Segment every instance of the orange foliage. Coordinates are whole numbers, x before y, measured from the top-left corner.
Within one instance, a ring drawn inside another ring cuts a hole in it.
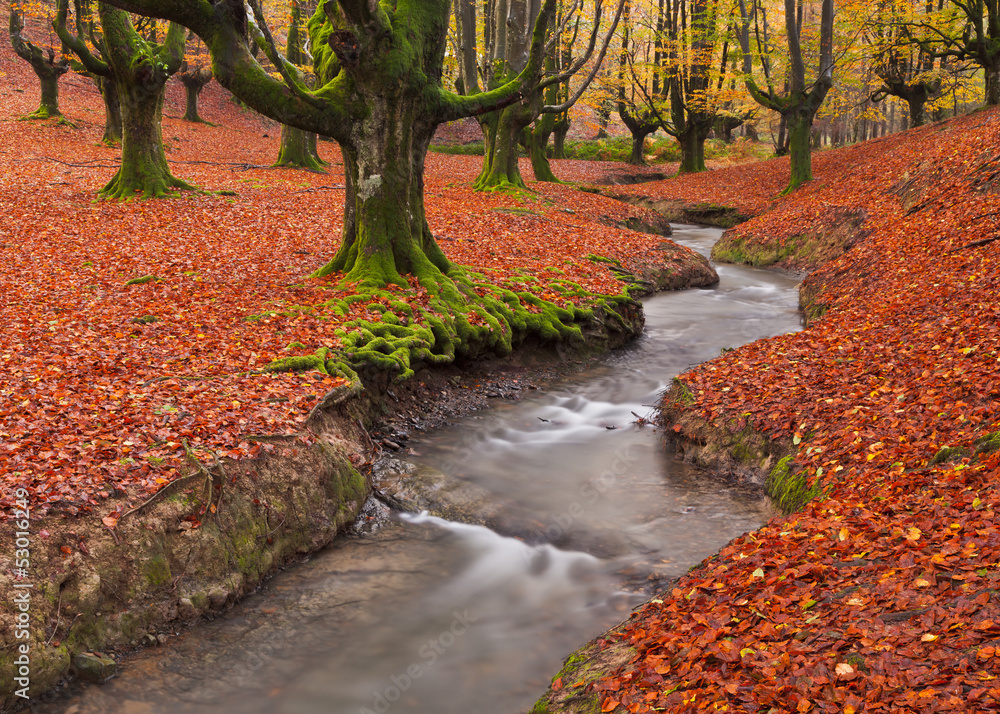
[[[855,247],[810,275],[805,283],[830,310],[803,332],[750,343],[681,376],[695,397],[691,409],[716,425],[750,426],[777,439],[797,442],[793,465],[826,490],[825,497],[734,541],[683,579],[661,602],[648,605],[626,625],[624,637],[638,650],[635,661],[595,686],[608,711],[980,711],[1000,708],[1000,688],[996,684],[1000,607],[995,595],[1000,577],[1000,455],[980,454],[933,466],[930,459],[944,446],[971,448],[978,436],[997,431],[1000,402],[1000,242],[968,245],[999,234],[1000,112],[992,110],[851,148],[815,155],[815,181],[780,202],[773,197],[787,183],[787,158],[661,183],[657,197],[717,202],[761,215],[734,229],[753,244],[784,245],[832,207],[857,207],[866,211],[865,235]],[[630,190],[653,194],[650,184]]]

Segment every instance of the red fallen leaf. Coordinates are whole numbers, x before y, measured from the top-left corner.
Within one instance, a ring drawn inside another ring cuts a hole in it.
[[[563,687],[563,682],[561,677],[554,679],[551,685],[553,691],[560,691]]]
[[[49,531],[44,529],[43,529],[38,532],[38,536],[43,539],[47,539],[51,535]]]
[[[118,521],[118,517],[106,516],[102,518],[102,523],[109,528],[114,529]]]
[[[60,549],[62,553],[67,554],[67,555],[72,554],[72,549],[68,546],[62,546]]]
[[[619,701],[610,697],[607,697],[602,704],[601,708],[601,712],[610,712],[619,706]]]

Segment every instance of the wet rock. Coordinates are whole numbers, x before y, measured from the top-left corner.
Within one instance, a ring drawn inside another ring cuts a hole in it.
[[[177,606],[178,614],[181,618],[188,619],[196,617],[199,613],[198,609],[195,606],[190,598],[183,597],[178,600]]]
[[[228,600],[229,596],[228,592],[221,586],[214,586],[207,591],[207,594],[211,607],[216,609],[220,609],[225,605]]]
[[[114,676],[117,670],[116,662],[109,656],[99,653],[83,653],[73,656],[73,665],[80,680],[91,682],[103,682]]]
[[[373,469],[373,484],[380,497],[393,508],[401,511],[418,512],[424,511],[451,520],[470,523],[489,524],[496,518],[502,507],[494,495],[485,489],[432,468],[419,466],[392,457],[379,460]]]

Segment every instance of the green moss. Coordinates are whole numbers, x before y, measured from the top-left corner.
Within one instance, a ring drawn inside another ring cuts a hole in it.
[[[962,458],[970,455],[969,450],[964,448],[945,446],[940,449],[931,459],[928,463],[929,467],[958,460]]]
[[[673,386],[670,393],[675,402],[679,403],[685,406],[690,406],[694,405],[696,401],[693,394],[684,382],[678,377],[673,377]]]
[[[139,285],[151,282],[152,281],[158,281],[161,279],[154,275],[146,275],[141,277],[135,278],[130,280],[125,283],[126,286],[135,285]]]
[[[790,513],[799,510],[805,503],[822,494],[823,490],[818,483],[810,484],[804,471],[794,471],[795,464],[791,456],[786,456],[779,461],[768,475],[765,487],[766,491],[776,502],[783,512]]]
[[[156,587],[166,584],[171,580],[171,571],[170,566],[165,556],[161,554],[157,554],[143,563],[142,568],[142,573],[145,579],[151,584]]]
[[[763,267],[773,265],[797,253],[799,248],[798,240],[794,237],[790,238],[783,244],[756,244],[742,238],[728,238],[724,236],[712,249],[711,257],[714,261]]]
[[[191,594],[190,599],[195,608],[201,611],[207,610],[210,606],[210,601],[208,595],[200,592],[200,593]]]
[[[150,324],[155,323],[161,321],[161,318],[153,315],[144,315],[144,316],[132,318],[130,322],[137,324]]]
[[[975,454],[980,454],[984,455],[993,453],[1000,450],[1000,432],[995,432],[976,439],[975,446]]]

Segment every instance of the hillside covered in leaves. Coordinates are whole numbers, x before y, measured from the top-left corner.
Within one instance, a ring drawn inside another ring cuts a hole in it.
[[[788,179],[787,159],[614,190],[660,203],[729,206],[752,218],[730,231],[716,249],[716,257],[791,268],[815,268],[803,283],[802,298],[811,322],[804,332],[753,342],[685,373],[663,403],[666,437],[684,450],[698,450],[707,433],[732,443],[762,437],[782,459],[749,448],[729,457],[762,468],[772,490],[797,481],[810,503],[727,545],[616,629],[572,658],[535,711],[796,711],[800,712],[991,711],[1000,707],[1000,527],[1000,273],[1000,112],[987,111],[814,157],[815,180],[789,197],[776,197]]]

